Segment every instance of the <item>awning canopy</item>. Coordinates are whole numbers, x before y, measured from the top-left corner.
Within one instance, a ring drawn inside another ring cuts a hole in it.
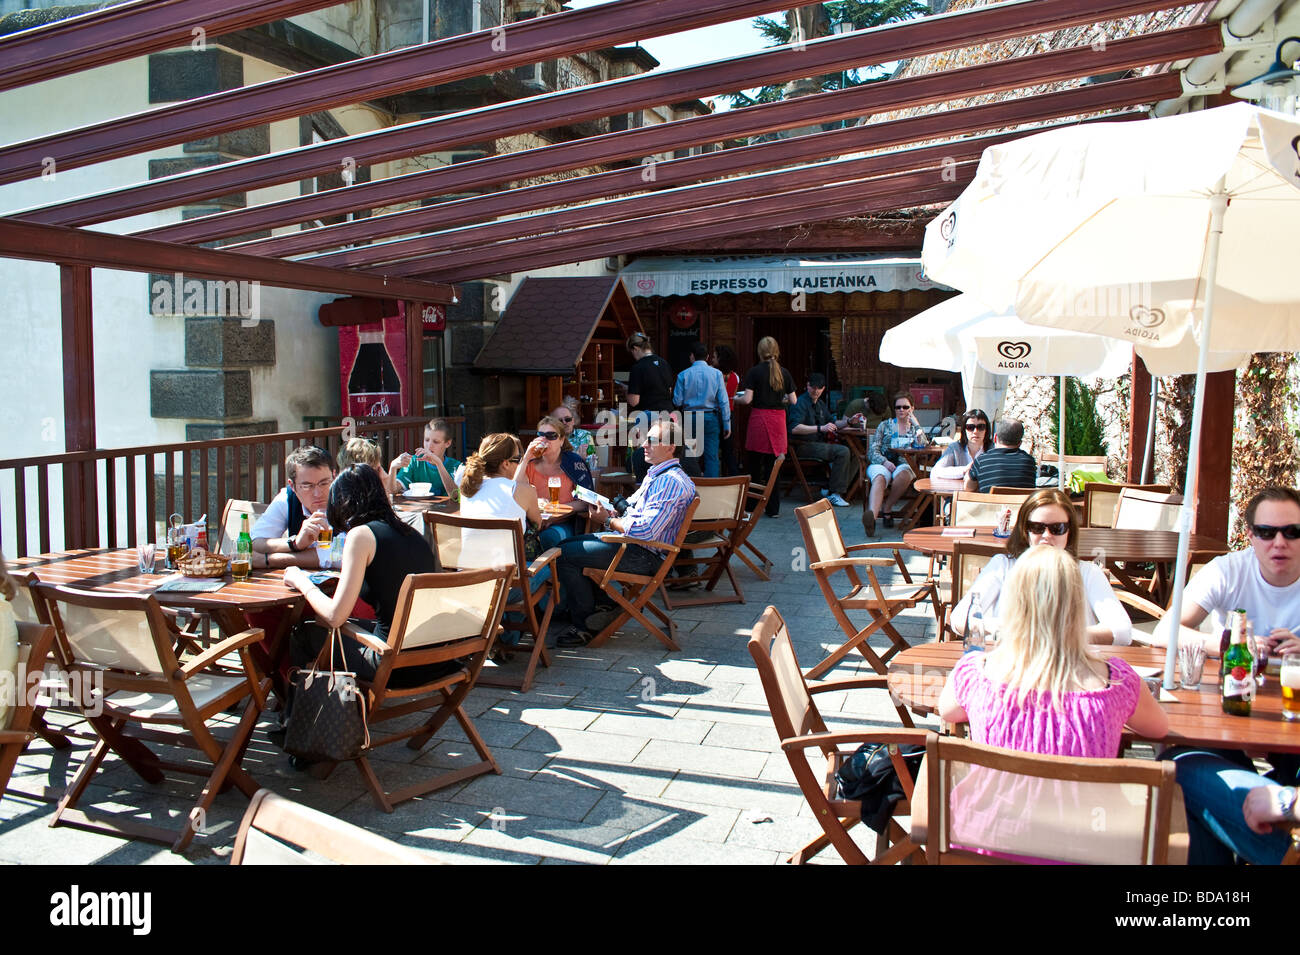
[[[651,257],[637,260],[622,270],[621,278],[630,295],[651,296],[760,292],[776,293],[881,291],[947,289],[943,285],[930,281],[924,274],[919,257],[881,255],[827,254],[816,256],[721,256]]]

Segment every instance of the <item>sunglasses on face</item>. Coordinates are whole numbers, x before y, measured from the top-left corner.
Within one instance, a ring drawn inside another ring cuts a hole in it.
[[[911,405],[895,405],[893,410],[900,411],[898,410],[906,411],[911,410]]]
[[[1300,524],[1294,524],[1282,526],[1276,526],[1256,524],[1252,528],[1253,535],[1261,540],[1272,541],[1279,532],[1288,540],[1295,540],[1300,538]]]
[[[556,419],[562,423],[572,423],[574,419],[571,417],[559,417]]]
[[[1048,523],[1032,521],[1027,521],[1026,526],[1028,533],[1035,535],[1042,535],[1049,532],[1054,536],[1064,536],[1068,534],[1069,528],[1069,523],[1065,521]]]
[[[979,422],[968,422],[965,427],[965,431],[972,432],[987,431],[987,425]]]
[[[549,441],[554,441],[559,439],[559,433],[552,431],[538,431],[538,436]]]

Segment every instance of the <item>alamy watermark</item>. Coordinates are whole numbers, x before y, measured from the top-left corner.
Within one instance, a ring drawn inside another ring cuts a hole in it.
[[[260,282],[245,280],[208,280],[186,279],[183,273],[178,272],[170,279],[158,278],[150,286],[150,314],[156,317],[204,316],[227,317],[239,317],[245,327],[255,326],[260,320]]]

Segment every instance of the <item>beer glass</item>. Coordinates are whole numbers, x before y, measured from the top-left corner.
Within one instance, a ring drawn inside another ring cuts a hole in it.
[[[550,476],[547,481],[549,494],[549,503],[553,509],[559,504],[559,496],[562,484],[562,479],[558,476]]]
[[[1283,701],[1283,717],[1287,720],[1300,720],[1300,652],[1288,652],[1282,656],[1280,679]]]
[[[320,531],[317,541],[317,546],[326,549],[330,547],[332,540],[332,528],[327,525]]]
[[[179,560],[183,558],[189,551],[185,528],[181,526],[169,526],[167,532],[166,568],[170,570],[177,570]]]

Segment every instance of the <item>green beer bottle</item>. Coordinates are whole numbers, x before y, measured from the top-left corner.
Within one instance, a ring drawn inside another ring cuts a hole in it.
[[[1252,655],[1246,642],[1246,613],[1244,609],[1237,609],[1230,614],[1230,641],[1221,661],[1222,708],[1225,713],[1241,716],[1249,716],[1255,692]]]

